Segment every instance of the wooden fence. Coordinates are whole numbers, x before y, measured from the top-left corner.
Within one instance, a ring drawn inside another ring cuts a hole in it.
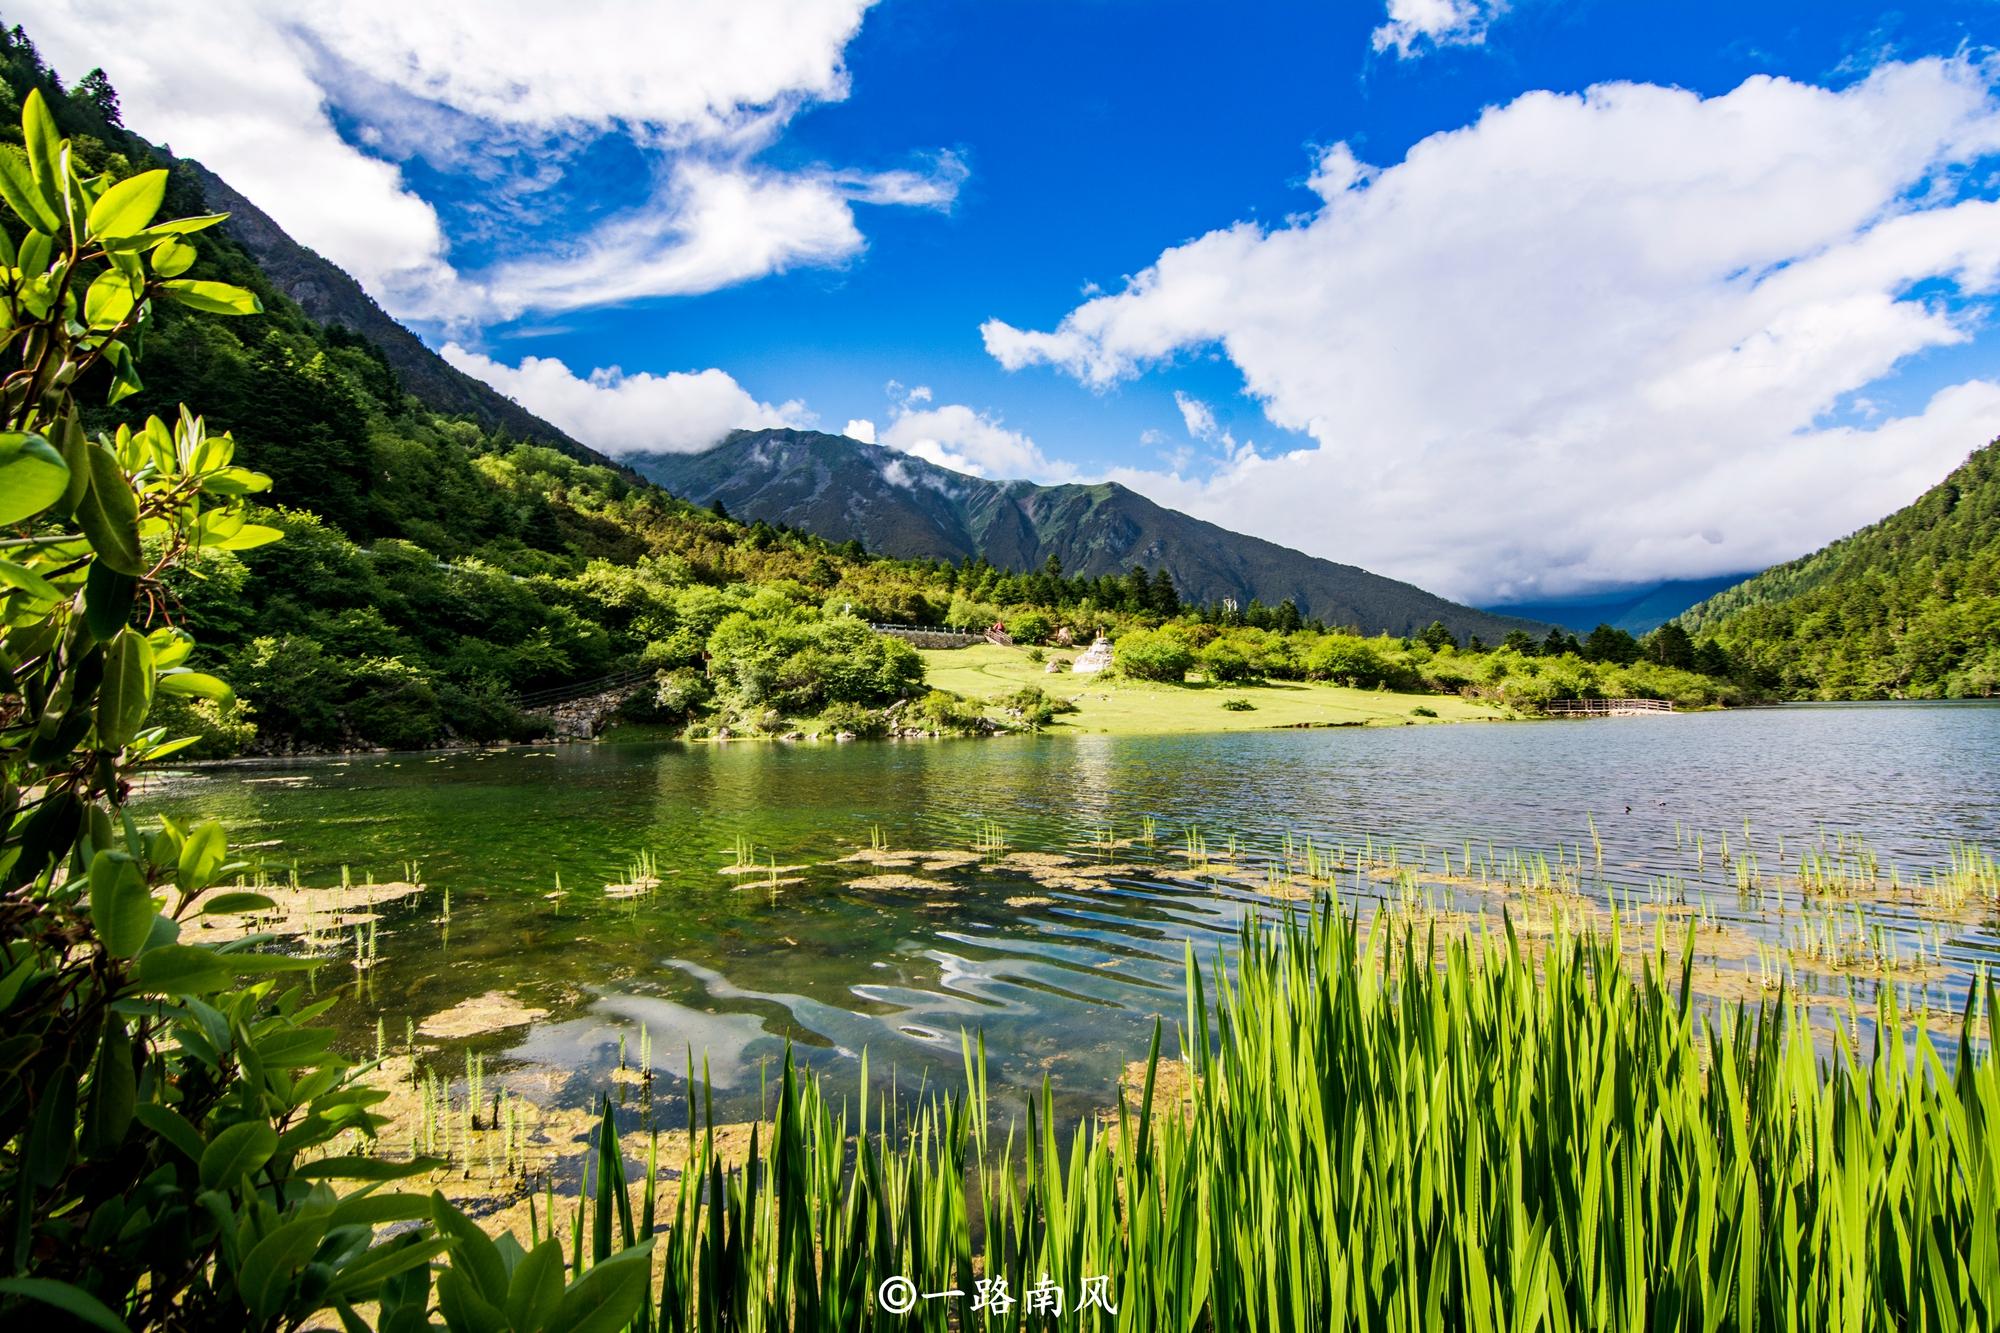
[[[1625,716],[1675,712],[1673,704],[1665,700],[1638,698],[1614,699],[1577,698],[1551,700],[1542,706],[1543,711],[1550,717],[1584,717]]]
[[[960,633],[946,629],[892,624],[871,624],[870,628],[878,634],[900,638],[919,648],[944,649],[961,648],[988,641],[986,635]]]

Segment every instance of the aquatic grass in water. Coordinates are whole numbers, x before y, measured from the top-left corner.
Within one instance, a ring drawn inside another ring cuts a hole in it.
[[[1956,1049],[1941,1053],[1922,1025],[1907,1039],[1892,990],[1882,990],[1874,1048],[1864,1059],[1842,1034],[1823,1058],[1801,1013],[1783,1001],[1705,1012],[1692,1003],[1692,947],[1676,969],[1662,950],[1628,972],[1616,937],[1557,937],[1536,958],[1512,931],[1438,945],[1412,930],[1378,930],[1364,943],[1352,919],[1322,912],[1244,929],[1234,974],[1189,968],[1183,1034],[1195,1034],[1175,1079],[1163,1081],[1158,1028],[1139,1096],[1062,1141],[1048,1088],[1002,1136],[990,1119],[983,1045],[965,1044],[966,1094],[922,1099],[908,1111],[863,1089],[852,1120],[786,1060],[772,1121],[755,1132],[747,1168],[727,1169],[692,1096],[690,1160],[664,1194],[655,1143],[636,1214],[607,1102],[591,1182],[563,1230],[552,1196],[533,1237],[566,1239],[576,1270],[649,1245],[664,1267],[659,1329],[1047,1327],[1026,1293],[1061,1288],[1065,1327],[1152,1329],[1907,1327],[1994,1329],[2000,1317],[2000,1077],[1993,1060],[1995,985],[1983,974],[1971,989]],[[901,1314],[882,1307],[883,1284],[907,1279],[916,1292],[960,1291]],[[1093,1279],[1098,1303],[1077,1308]]]

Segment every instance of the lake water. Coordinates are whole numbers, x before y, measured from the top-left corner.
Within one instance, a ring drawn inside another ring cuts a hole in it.
[[[536,1063],[576,1072],[569,1095],[586,1098],[647,1030],[668,1115],[690,1050],[707,1061],[721,1114],[747,1112],[789,1040],[808,1063],[851,1083],[859,1053],[897,1085],[956,1080],[961,1031],[984,1032],[995,1088],[1031,1090],[1047,1075],[1072,1110],[1104,1103],[1123,1063],[1143,1054],[1156,1016],[1177,1021],[1186,944],[1211,961],[1251,910],[1275,910],[1263,886],[1288,845],[1422,863],[1430,907],[1534,913],[1536,898],[1468,885],[1464,856],[1486,867],[1521,849],[1573,868],[1584,901],[1674,899],[1773,950],[1802,934],[1851,935],[1927,961],[1890,979],[1915,997],[1953,1004],[1975,965],[2000,959],[2000,920],[1990,902],[1934,912],[1905,891],[1862,894],[1814,916],[1792,883],[1808,848],[1859,858],[1853,834],[1902,886],[1947,864],[1957,844],[2000,847],[2000,705],[1875,703],[1540,724],[1480,724],[1141,738],[1054,735],[940,743],[613,745],[377,756],[189,770],[156,778],[140,807],[180,818],[214,816],[275,875],[317,885],[402,878],[405,861],[419,862],[425,893],[381,908],[374,967],[356,975],[343,939],[318,984],[348,992],[333,1013],[359,1054],[372,1050],[378,1017],[389,1036],[469,997],[499,990],[548,1013],[542,1020],[463,1041],[500,1069]],[[1880,974],[1866,967],[1817,967],[1793,950],[1792,963],[1808,988],[1871,994]],[[1336,878],[1350,908],[1409,892],[1391,873]],[[661,883],[639,898],[608,896],[641,852],[652,856]],[[842,859],[873,845],[934,855],[903,867]],[[1185,851],[1191,826],[1217,862],[1213,877],[1191,873]],[[725,874],[744,845],[777,874]],[[942,870],[939,856],[997,840],[978,861]],[[1735,888],[1749,854],[1762,880],[1751,898]],[[1763,960],[1738,946],[1722,965],[1755,973]]]

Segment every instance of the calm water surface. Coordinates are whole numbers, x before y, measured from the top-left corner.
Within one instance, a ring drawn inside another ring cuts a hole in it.
[[[1254,887],[1172,881],[1157,873],[1195,825],[1214,852],[1235,836],[1241,865],[1278,852],[1289,833],[1327,847],[1369,839],[1406,848],[1584,849],[1595,894],[1693,878],[1693,832],[1712,850],[1724,832],[1771,863],[1780,835],[1796,850],[1825,834],[1859,834],[1906,878],[1947,862],[1953,844],[2000,845],[2000,705],[1879,704],[1538,724],[1484,724],[1144,738],[1069,736],[910,744],[603,745],[205,768],[158,778],[142,805],[178,817],[216,817],[273,872],[313,884],[402,877],[405,861],[420,862],[425,895],[387,907],[378,928],[379,963],[358,982],[338,959],[320,977],[350,993],[335,1012],[356,1051],[371,1051],[378,1017],[390,1034],[470,996],[504,990],[551,1016],[471,1043],[499,1065],[533,1061],[577,1071],[578,1097],[609,1075],[623,1034],[632,1059],[644,1024],[666,1102],[678,1095],[688,1050],[707,1057],[720,1111],[747,1112],[788,1039],[811,1065],[850,1080],[863,1047],[882,1078],[954,1080],[961,1031],[984,1031],[994,1086],[1028,1090],[1048,1075],[1072,1109],[1103,1103],[1121,1065],[1143,1052],[1156,1015],[1177,1019],[1185,945],[1210,959],[1264,898]],[[975,866],[943,876],[951,890],[853,888],[874,867],[837,861],[879,837],[896,849],[969,849],[992,820],[1009,848],[1140,863],[1095,891],[1039,885],[1025,875]],[[1979,961],[2000,959],[2000,925],[1991,909],[1939,925],[1891,904],[1868,909],[1873,919],[1943,955],[1926,986],[1929,999],[1949,1002]],[[770,891],[717,872],[736,858],[739,838],[802,880]],[[640,900],[605,896],[641,851],[655,856],[662,885]],[[1760,920],[1727,893],[1711,850],[1707,873],[1718,914]],[[1132,837],[1150,817],[1157,844],[1093,854],[1093,836]],[[1342,879],[1345,899],[1385,891]],[[1598,884],[1590,822],[1605,847]]]

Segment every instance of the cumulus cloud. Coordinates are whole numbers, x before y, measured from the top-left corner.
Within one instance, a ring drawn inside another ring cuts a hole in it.
[[[920,385],[892,407],[892,421],[880,432],[880,444],[946,468],[983,478],[1058,481],[1071,479],[1076,472],[1069,464],[1049,458],[1027,434],[1007,428],[997,416],[961,404],[919,405],[931,402],[931,390]]]
[[[868,419],[849,419],[842,432],[845,436],[866,443],[878,443],[876,423]]]
[[[1966,196],[1957,180],[2000,146],[1991,68],[1960,58],[1888,65],[1840,91],[1760,76],[1719,97],[1630,83],[1524,96],[1461,129],[1432,136],[1377,173],[1336,147],[1312,177],[1318,208],[1273,229],[1240,222],[1168,250],[1120,291],[1087,301],[1046,332],[987,322],[985,346],[1006,368],[1051,364],[1094,386],[1110,386],[1190,348],[1219,347],[1271,421],[1316,443],[1278,458],[1242,452],[1206,481],[1142,472],[1122,478],[1164,502],[1464,597],[1490,599],[1573,591],[1638,579],[1714,575],[1789,558],[1904,504],[1993,434],[2000,385],[1974,379],[1892,417],[1853,412],[1851,399],[1915,355],[1971,338],[2000,282],[2000,205]]]
[[[848,95],[844,54],[872,0],[683,0],[659,7],[576,0],[555,21],[533,0],[485,0],[412,6],[397,0],[209,0],[197,25],[172,8],[134,8],[114,0],[72,0],[36,17],[35,37],[56,67],[73,72],[102,62],[119,89],[128,121],[216,170],[300,240],[350,271],[396,315],[468,323],[653,296],[699,293],[801,265],[844,263],[864,247],[853,204],[950,208],[966,168],[952,153],[933,154],[921,167],[876,171],[818,166],[779,172],[754,160],[802,108]],[[569,160],[605,135],[622,135],[646,160],[637,197],[602,217],[567,202],[537,209],[537,200],[563,199]],[[470,265],[452,254],[438,211],[412,188],[400,164],[421,154],[435,170],[475,180],[471,213],[500,219],[482,233],[501,253]],[[581,235],[548,237],[521,223],[556,216],[589,217]],[[126,37],[107,51],[100,35],[115,28]]]
[[[708,449],[733,429],[811,425],[812,417],[798,401],[775,405],[759,401],[725,372],[715,369],[687,372],[626,374],[617,367],[602,368],[580,378],[558,359],[529,356],[513,367],[450,342],[441,353],[452,366],[481,379],[591,447],[614,456],[642,452],[690,453]]]

